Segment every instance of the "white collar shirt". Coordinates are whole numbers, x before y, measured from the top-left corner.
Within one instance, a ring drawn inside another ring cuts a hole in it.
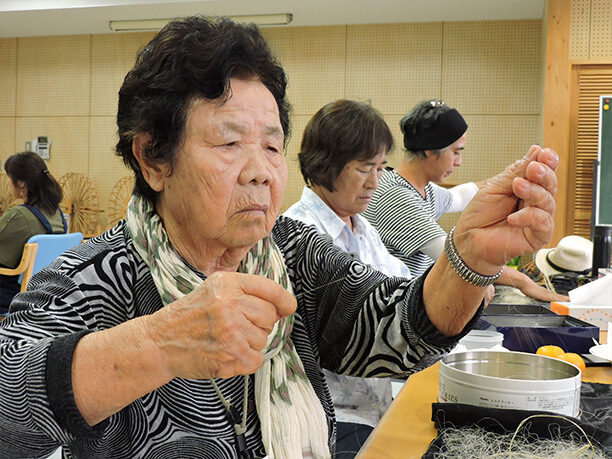
[[[365,218],[358,214],[352,216],[353,230],[313,191],[309,187],[304,187],[301,199],[287,210],[284,215],[316,227],[319,232],[331,236],[333,243],[347,252],[355,254],[361,261],[375,268],[389,276],[411,277],[409,268],[399,259],[388,252],[377,231]]]

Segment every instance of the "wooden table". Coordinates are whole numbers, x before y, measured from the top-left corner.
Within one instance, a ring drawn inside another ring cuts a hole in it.
[[[420,458],[427,449],[430,443],[436,436],[437,432],[431,419],[432,403],[437,402],[439,378],[439,362],[433,366],[410,377],[357,456],[357,459],[399,459]],[[582,381],[612,384],[612,366],[592,366],[587,368],[582,377]]]

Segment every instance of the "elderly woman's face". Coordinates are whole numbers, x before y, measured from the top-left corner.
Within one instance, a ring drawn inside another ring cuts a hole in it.
[[[387,164],[387,156],[385,151],[368,160],[352,160],[347,163],[334,183],[335,191],[331,192],[323,187],[316,187],[315,191],[340,218],[347,221],[351,217],[356,214],[364,212],[371,200],[373,193],[377,189],[380,178]]]
[[[284,136],[275,99],[268,89],[259,81],[231,79],[231,97],[223,104],[198,100],[192,104],[188,117],[183,148],[179,149],[173,175],[164,178],[164,186],[160,202],[166,227],[172,224],[181,238],[205,242],[210,241],[228,247],[250,247],[270,232],[278,214],[287,180],[287,168],[283,150]]]

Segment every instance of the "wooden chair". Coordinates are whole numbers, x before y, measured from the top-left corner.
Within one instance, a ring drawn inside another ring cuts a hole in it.
[[[4,268],[0,268],[0,274],[12,276],[20,275],[21,279],[21,291],[25,291],[28,283],[31,277],[43,268],[47,266],[65,251],[79,244],[83,241],[83,234],[79,232],[74,233],[60,234],[41,234],[33,236],[26,242],[19,265],[15,269]]]

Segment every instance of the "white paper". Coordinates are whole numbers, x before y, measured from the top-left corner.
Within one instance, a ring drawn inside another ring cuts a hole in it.
[[[570,299],[570,303],[581,305],[598,306],[612,306],[612,275],[607,275],[568,292]]]

